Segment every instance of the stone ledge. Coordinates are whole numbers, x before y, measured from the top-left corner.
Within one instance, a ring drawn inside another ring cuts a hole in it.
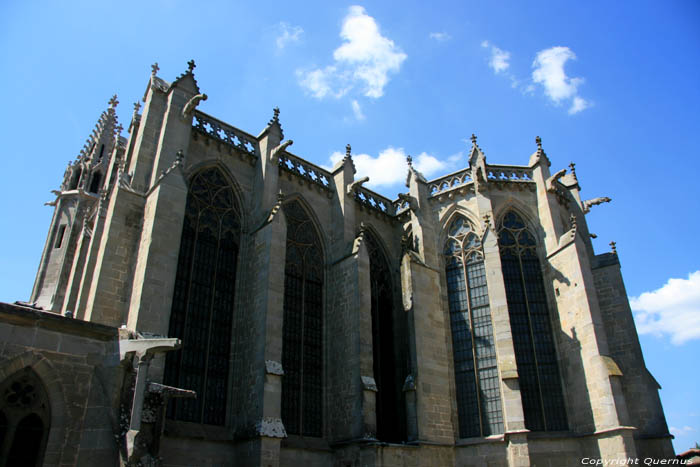
[[[50,311],[34,309],[28,307],[0,302],[0,321],[6,323],[21,326],[30,327],[34,327],[101,340],[103,341],[118,340],[119,336],[118,328],[72,318],[68,318],[59,314]]]

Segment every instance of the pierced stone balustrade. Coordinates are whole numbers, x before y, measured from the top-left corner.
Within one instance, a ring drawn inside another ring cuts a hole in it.
[[[302,179],[313,185],[325,190],[330,194],[333,190],[329,183],[331,176],[329,172],[286,151],[279,155],[279,167],[286,172]]]
[[[364,187],[359,187],[354,190],[354,199],[363,206],[389,216],[393,216],[395,212],[394,203],[388,199]]]
[[[500,181],[523,182],[529,182],[533,181],[532,176],[532,171],[529,167],[517,166],[489,165],[487,167],[488,177],[489,181]]]
[[[437,195],[453,188],[465,185],[472,181],[470,168],[468,168],[452,173],[429,182],[429,191],[431,196]]]
[[[195,110],[193,114],[193,128],[200,133],[211,137],[250,156],[256,157],[259,152],[257,139],[253,136],[243,131],[229,125],[200,111]]]

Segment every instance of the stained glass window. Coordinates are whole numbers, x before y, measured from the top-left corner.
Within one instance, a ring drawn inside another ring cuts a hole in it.
[[[323,261],[321,245],[315,229],[309,216],[298,201],[293,201],[284,205],[283,209],[287,224],[287,237],[285,267],[284,311],[282,364],[284,371],[282,390],[282,419],[287,432],[293,434],[318,437],[322,435],[322,373],[323,277]]]
[[[232,187],[218,169],[212,168],[198,173],[190,183],[182,235],[170,321],[169,336],[183,339],[183,349],[167,354],[164,380],[166,384],[196,391],[197,399],[173,399],[169,405],[168,416],[179,420],[217,425],[225,425],[235,285],[240,236],[240,214]]]
[[[473,230],[470,224],[464,217],[458,216],[451,223],[448,229],[448,236],[444,249],[453,349],[460,437],[464,438],[490,435],[500,433],[504,430],[497,363],[483,255],[480,239]]]
[[[521,217],[510,210],[504,217],[499,226],[499,245],[508,306],[526,427],[533,431],[548,431],[565,430],[567,426],[564,404],[553,336],[540,264],[537,253],[535,237],[527,228]]]

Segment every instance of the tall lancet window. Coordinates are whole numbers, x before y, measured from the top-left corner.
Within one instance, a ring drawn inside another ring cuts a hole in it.
[[[218,425],[225,425],[234,302],[234,294],[240,237],[240,213],[232,187],[218,169],[212,168],[200,172],[194,176],[189,187],[168,336],[183,339],[183,349],[167,354],[164,380],[166,384],[196,391],[197,399],[174,399],[168,409],[168,416],[179,420]]]
[[[291,434],[320,437],[322,433],[322,381],[323,347],[322,343],[323,307],[323,286],[324,264],[321,246],[315,227],[307,213],[297,200],[283,205],[287,226],[287,235],[285,269],[283,340],[282,364],[284,371],[282,390],[282,419],[287,432]]]
[[[450,317],[452,334],[457,403],[460,434],[461,438],[484,436],[500,433],[504,430],[498,371],[482,246],[479,236],[474,232],[469,222],[463,217],[457,216],[451,223],[448,229],[448,237],[444,248]]]
[[[521,217],[511,210],[504,217],[499,225],[499,245],[508,306],[526,427],[531,431],[556,430],[565,430],[567,426],[563,397],[552,330],[539,259],[537,254],[535,237],[527,228]]]
[[[364,235],[369,256],[370,266],[372,332],[373,354],[373,371],[378,390],[376,401],[377,429],[377,436],[379,440],[398,442],[403,438],[400,430],[401,424],[399,420],[400,388],[397,384],[398,372],[400,368],[395,357],[394,342],[393,309],[393,288],[389,263],[377,240],[370,231],[366,231]]]

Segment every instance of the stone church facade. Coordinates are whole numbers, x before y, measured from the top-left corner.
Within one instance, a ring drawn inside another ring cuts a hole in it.
[[[278,110],[257,137],[196,109],[203,99],[191,64],[172,84],[158,77],[155,65],[141,105],[137,104],[124,139],[113,98],[79,156],[68,167],[52,205],[54,213],[30,302],[0,307],[0,367],[3,465],[83,465],[266,466],[581,465],[581,459],[672,458],[673,451],[655,380],[646,369],[615,252],[594,254],[585,214],[609,198],[582,199],[574,165],[553,174],[539,138],[527,165],[491,165],[473,137],[468,168],[428,181],[408,161],[407,192],[392,201],[368,189],[356,177],[351,151],[330,171],[293,154],[284,137]],[[32,458],[17,458],[22,447],[31,446]]]

